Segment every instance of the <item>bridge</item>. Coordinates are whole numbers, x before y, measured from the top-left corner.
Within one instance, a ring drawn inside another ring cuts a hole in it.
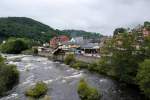
[[[57,61],[64,61],[65,57],[66,50],[62,49],[61,47],[58,47],[52,51],[52,58],[51,56],[52,60]]]

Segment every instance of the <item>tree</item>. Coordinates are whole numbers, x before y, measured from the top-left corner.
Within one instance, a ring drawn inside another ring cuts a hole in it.
[[[106,60],[108,59],[102,58],[104,59],[100,59],[97,65],[97,69],[100,74],[108,74],[109,76],[109,70],[110,72],[112,67],[110,67],[110,65],[108,61]]]
[[[145,55],[142,55],[146,58],[150,58],[150,37],[148,36],[149,37],[145,37],[144,40],[142,47],[143,53]]]
[[[3,63],[0,63],[0,96],[4,95],[8,90],[12,89],[13,86],[18,82],[19,78],[19,73],[15,65],[7,65]]]
[[[140,68],[139,66],[138,72],[136,77],[141,90],[143,91],[146,96],[150,98],[150,59],[146,59],[146,60],[143,61],[145,62],[140,63]]]
[[[19,38],[15,39],[8,39],[6,42],[6,43],[1,44],[1,45],[0,49],[2,53],[6,53],[15,54],[21,53],[21,51],[28,49],[28,44],[26,43],[29,43],[24,41],[26,40]]]
[[[134,81],[137,73],[138,63],[142,61],[143,61],[143,57],[141,55],[141,51],[136,49],[136,45],[137,45],[135,36],[132,34],[125,33],[121,33],[117,35],[108,41],[110,41],[111,42],[107,42],[106,46],[104,46],[104,51],[103,49],[105,56],[103,57],[102,55],[102,62],[100,63],[105,65],[99,65],[105,67],[106,67],[107,71],[112,73],[112,75],[116,77],[121,81],[123,81],[127,83],[133,84],[136,82]],[[104,67],[103,69],[105,69]]]
[[[150,27],[150,22],[146,21],[144,23],[144,27]]]
[[[114,30],[113,35],[114,36],[118,35],[120,33],[124,33],[128,31],[124,28],[118,28]]]
[[[3,39],[7,39],[11,37],[22,38],[27,38],[37,41],[44,42],[48,42],[52,37],[58,35],[56,34],[59,34],[54,31],[56,30],[44,24],[29,18],[23,17],[9,17],[7,18],[0,18],[0,39],[5,40]]]

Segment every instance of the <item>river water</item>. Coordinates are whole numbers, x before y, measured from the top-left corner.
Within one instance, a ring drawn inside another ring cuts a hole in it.
[[[102,99],[100,100],[142,100],[142,98],[139,93],[135,90],[131,88],[127,88],[123,90],[120,88],[119,83],[107,77],[101,75],[93,74],[89,73],[88,71],[82,70],[81,71],[70,68],[68,66],[58,62],[53,62],[43,57],[38,57],[27,55],[5,55],[8,61],[7,63],[17,65],[20,72],[20,81],[18,85],[13,89],[11,90],[9,95],[2,98],[0,100],[27,100],[26,96],[24,94],[25,90],[39,81],[44,81],[47,85],[48,83],[49,92],[48,90],[47,95],[51,97],[52,100],[80,100],[77,93],[77,85],[80,79],[83,78],[88,82],[88,84],[98,89],[98,91],[101,91],[102,95]]]

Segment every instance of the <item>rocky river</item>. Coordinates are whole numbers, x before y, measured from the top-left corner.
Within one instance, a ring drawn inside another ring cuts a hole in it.
[[[102,75],[98,75],[93,73],[91,73],[85,70],[76,70],[64,64],[59,62],[55,62],[51,61],[46,58],[42,57],[27,55],[4,55],[7,59],[7,63],[17,65],[18,69],[20,72],[20,79],[19,84],[10,91],[9,95],[6,96],[0,99],[1,100],[27,100],[26,96],[24,94],[25,90],[29,87],[33,85],[37,82],[39,81],[43,81],[47,84],[48,84],[49,91],[48,91],[47,95],[51,97],[52,100],[80,100],[77,93],[77,85],[80,79],[83,78],[92,86],[98,89],[102,94],[102,99],[100,100],[142,100],[142,98],[137,90],[131,88],[121,89],[120,84],[112,79]]]

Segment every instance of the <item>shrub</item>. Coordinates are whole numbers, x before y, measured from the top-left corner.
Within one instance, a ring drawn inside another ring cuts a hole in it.
[[[68,54],[65,58],[64,62],[66,63],[64,64],[70,65],[74,63],[75,62],[75,58],[73,54]]]
[[[6,43],[1,44],[1,45],[0,49],[2,53],[16,54],[21,53],[21,51],[28,49],[28,44],[22,39],[18,38],[16,39],[8,39],[8,41],[6,41]]]
[[[48,90],[48,88],[46,84],[42,82],[40,82],[36,83],[36,85],[34,87],[30,87],[27,91],[26,89],[25,95],[30,97],[37,98],[38,98],[46,94]]]
[[[145,92],[143,93],[148,97],[150,98],[150,59],[148,60],[146,60],[142,63],[141,63],[139,68],[138,71],[136,78],[137,78],[138,82],[139,85],[141,90]]]
[[[109,62],[108,61],[104,59],[100,59],[98,63],[97,64],[97,69],[100,74],[109,74],[107,75],[111,74],[109,73],[113,71],[111,67],[110,66]]]
[[[101,96],[97,90],[96,89],[89,86],[88,85],[83,79],[81,80],[80,81],[78,85],[78,93],[81,100],[100,100]]]
[[[32,48],[33,55],[37,55],[38,53],[38,49],[36,48]]]
[[[20,53],[27,55],[32,55],[33,53],[32,49],[28,49],[23,51]]]
[[[88,64],[84,62],[78,61],[75,62],[75,63],[70,66],[77,69],[87,68],[88,66]]]
[[[4,62],[4,58],[0,55],[0,63],[3,63]]]
[[[31,48],[33,49],[28,49],[21,52],[22,54],[29,55],[37,55],[38,53],[38,52],[37,48]]]
[[[91,71],[98,71],[97,67],[97,63],[91,63],[90,65],[89,63],[88,70]]]
[[[19,79],[19,73],[15,65],[7,65],[3,63],[0,63],[0,96],[4,95],[8,90],[12,89],[15,84],[17,84],[17,83]]]

